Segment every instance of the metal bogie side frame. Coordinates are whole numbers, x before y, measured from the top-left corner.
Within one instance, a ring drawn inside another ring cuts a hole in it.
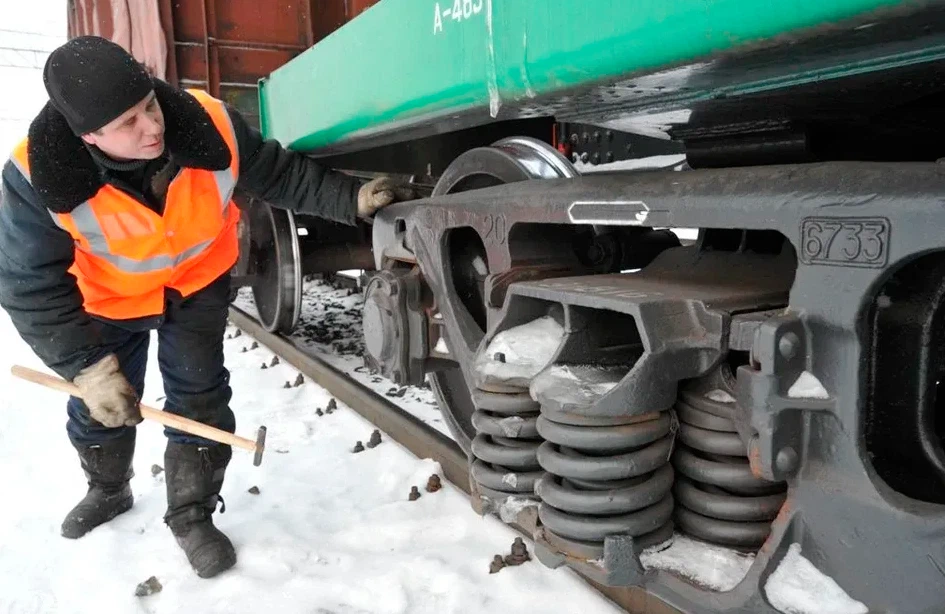
[[[794,542],[811,562],[872,611],[927,612],[945,603],[945,480],[937,464],[945,421],[938,404],[938,360],[945,342],[927,331],[941,329],[943,232],[940,201],[945,189],[945,166],[928,163],[833,163],[677,172],[640,172],[510,184],[387,207],[374,221],[374,257],[378,270],[392,261],[416,261],[435,299],[451,358],[460,367],[471,395],[477,384],[474,359],[504,316],[509,296],[543,284],[541,273],[517,287],[515,277],[484,309],[485,321],[470,311],[470,299],[457,293],[455,277],[456,242],[478,242],[488,271],[484,284],[494,283],[529,261],[518,240],[537,234],[566,251],[570,228],[664,228],[739,229],[734,233],[706,231],[693,249],[709,252],[728,240],[744,248],[748,231],[777,232],[790,242],[797,260],[786,306],[754,322],[731,320],[726,339],[750,350],[750,361],[736,368],[736,427],[747,448],[753,475],[788,483],[788,497],[746,577],[731,592],[715,593],[665,571],[643,573],[632,547],[624,562],[634,573],[613,574],[611,580],[637,584],[685,612],[775,612],[764,598],[764,584]],[[890,360],[873,350],[906,333],[926,345],[903,349]],[[620,406],[619,396],[634,394],[630,385],[606,395],[608,412]],[[894,418],[916,426],[891,435],[879,427]],[[891,382],[893,358],[903,371],[927,374]],[[902,406],[881,391],[897,385],[910,404]],[[573,267],[572,276],[594,273],[591,268]],[[818,385],[795,388],[813,376]],[[903,448],[920,450],[914,454],[898,455]]]

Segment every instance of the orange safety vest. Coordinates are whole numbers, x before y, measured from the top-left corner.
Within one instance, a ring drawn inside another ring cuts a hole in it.
[[[87,312],[111,319],[121,320],[163,314],[165,301],[164,288],[174,288],[185,297],[203,288],[230,269],[238,258],[237,224],[241,213],[231,199],[239,174],[239,156],[235,132],[222,102],[199,90],[187,90],[205,109],[230,150],[231,160],[229,168],[218,171],[182,168],[168,186],[163,216],[159,215],[130,195],[108,184],[69,213],[51,214],[55,223],[70,234],[75,242],[75,261],[68,271],[76,277]],[[14,150],[11,159],[29,182],[28,139],[23,139]]]

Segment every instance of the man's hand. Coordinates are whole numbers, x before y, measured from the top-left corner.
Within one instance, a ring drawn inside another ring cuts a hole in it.
[[[136,391],[121,372],[117,357],[113,353],[79,372],[72,382],[79,388],[83,399],[90,411],[91,417],[106,427],[115,428],[123,426],[134,426],[143,420],[139,409]]]
[[[391,177],[383,176],[374,179],[362,186],[359,191],[357,201],[357,212],[359,217],[366,218],[372,217],[378,209],[396,202],[415,199],[417,195],[414,189],[407,183]]]

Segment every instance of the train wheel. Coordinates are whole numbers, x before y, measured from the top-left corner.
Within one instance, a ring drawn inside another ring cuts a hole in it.
[[[302,283],[302,266],[296,226],[293,213],[287,210],[276,208],[257,200],[249,210],[249,220],[250,265],[252,269],[252,290],[261,325],[269,332],[290,333],[296,326],[300,315]]]
[[[433,196],[457,193],[470,190],[533,179],[571,178],[579,175],[569,161],[551,146],[541,141],[526,137],[513,137],[499,140],[491,146],[472,149],[457,157],[442,174],[433,191]],[[429,374],[428,381],[436,397],[444,419],[457,442],[467,454],[471,454],[472,439],[477,435],[472,420],[475,407],[460,368],[456,368]],[[479,296],[482,296],[482,283],[485,277],[471,269],[464,277],[479,280]]]

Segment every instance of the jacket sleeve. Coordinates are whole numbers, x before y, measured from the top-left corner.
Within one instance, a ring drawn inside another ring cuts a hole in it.
[[[239,149],[240,165],[238,188],[277,207],[350,225],[356,222],[357,196],[361,183],[355,178],[340,172],[324,167],[311,158],[299,153],[285,149],[276,140],[263,138],[257,130],[248,124],[238,111],[227,105],[227,110],[234,128]]]
[[[62,377],[71,381],[80,370],[95,362],[107,353],[101,346],[98,324],[84,310],[82,297],[75,278],[68,270],[74,260],[74,245],[72,237],[54,223],[49,213],[27,181],[11,163],[7,162],[2,173],[2,194],[0,198],[0,305],[9,315],[19,334],[47,366]]]

